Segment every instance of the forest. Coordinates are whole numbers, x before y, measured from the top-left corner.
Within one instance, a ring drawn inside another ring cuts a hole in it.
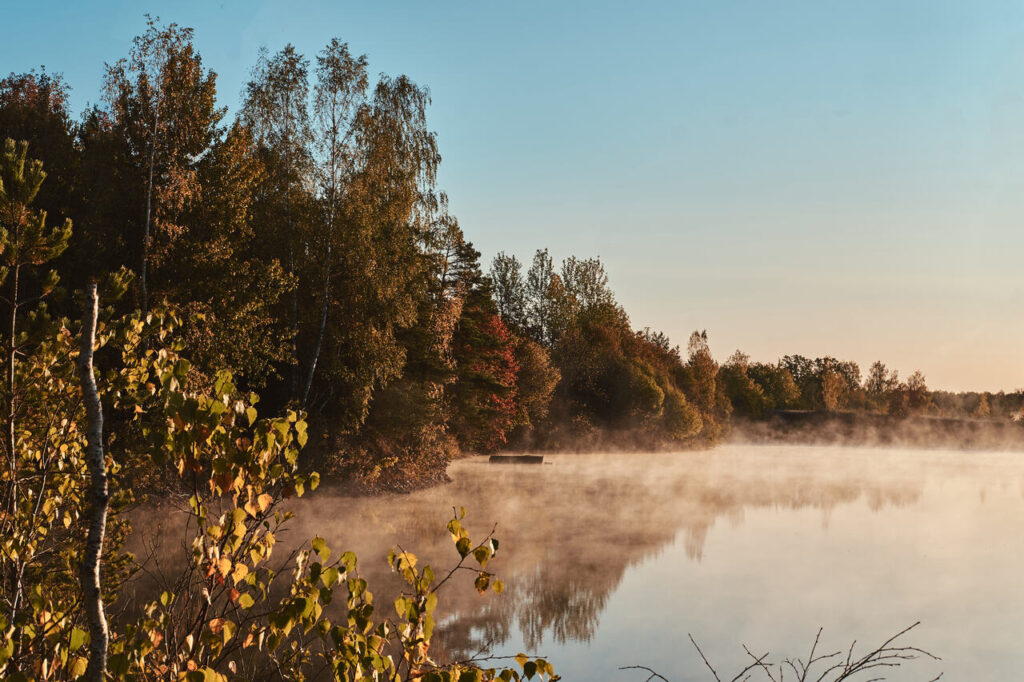
[[[193,48],[190,29],[151,24],[125,59],[108,67],[103,100],[74,122],[67,108],[67,84],[46,72],[11,75],[0,83],[0,136],[28,144],[28,157],[42,162],[46,175],[31,210],[74,222],[45,274],[30,274],[17,284],[27,298],[46,290],[47,309],[57,315],[77,315],[76,291],[119,272],[126,291],[110,304],[118,314],[166,307],[183,320],[177,333],[190,361],[189,381],[200,386],[229,370],[243,389],[259,393],[268,410],[300,409],[311,423],[304,462],[331,476],[373,487],[403,488],[439,480],[448,461],[459,453],[525,446],[558,449],[591,432],[677,444],[712,443],[720,437],[729,413],[705,335],[694,334],[685,357],[662,334],[633,331],[599,259],[569,257],[557,265],[546,250],[539,250],[526,269],[516,257],[500,254],[487,271],[435,183],[440,154],[427,122],[429,91],[401,76],[370,80],[368,61],[334,40],[311,61],[290,47],[259,57],[236,120],[228,121],[216,98],[216,77]]]
[[[73,292],[112,273],[132,273],[126,292],[114,305],[120,314],[166,306],[179,314],[193,382],[203,383],[226,369],[272,411],[302,409],[312,425],[304,457],[320,471],[370,487],[407,488],[441,479],[446,463],[459,453],[528,448],[703,446],[720,440],[732,415],[757,418],[774,409],[853,410],[1008,417],[1020,410],[1023,394],[930,394],[919,371],[904,380],[877,362],[863,379],[855,362],[792,355],[773,363],[752,362],[738,350],[719,368],[705,332],[694,332],[683,351],[660,332],[633,329],[599,259],[568,257],[559,264],[542,248],[527,263],[502,252],[486,267],[434,182],[441,155],[428,124],[429,91],[400,75],[371,82],[369,61],[335,39],[311,60],[288,46],[276,53],[262,52],[234,121],[217,102],[216,74],[193,48],[191,29],[151,22],[124,60],[108,66],[102,100],[74,121],[67,107],[68,84],[47,72],[12,74],[0,82],[0,138],[28,142],[29,157],[41,161],[47,174],[32,209],[73,222],[66,250],[50,264],[60,283],[48,295],[48,309],[61,316],[78,314]],[[33,296],[47,283],[27,280],[19,285]]]
[[[501,252],[487,265],[452,213],[436,175],[442,156],[428,122],[430,92],[402,75],[373,77],[369,61],[336,39],[310,57],[291,47],[261,52],[234,118],[218,100],[216,73],[195,49],[192,29],[151,20],[123,59],[107,66],[99,103],[75,116],[68,106],[69,83],[43,69],[0,79],[0,234],[4,444],[0,669],[7,679],[229,679],[273,673],[282,679],[389,677],[436,680],[553,677],[549,662],[522,657],[518,669],[431,666],[427,653],[437,588],[446,581],[402,550],[388,559],[409,585],[396,623],[373,615],[372,599],[349,554],[333,556],[320,538],[272,571],[269,562],[277,528],[289,519],[282,502],[328,481],[365,491],[408,490],[443,482],[448,462],[460,455],[508,450],[679,449],[708,447],[724,439],[735,419],[759,420],[779,410],[844,411],[1009,421],[1019,415],[1024,394],[930,392],[920,371],[903,380],[879,361],[864,376],[855,362],[788,355],[774,362],[755,362],[739,351],[718,364],[706,331],[694,331],[683,348],[658,331],[634,328],[599,258],[570,256],[558,262],[542,247],[527,259]],[[139,618],[107,627],[104,615],[134,572],[132,559],[121,547],[131,527],[122,513],[152,494],[186,499],[196,530],[191,562],[174,589],[156,595]],[[457,567],[472,568],[477,589],[501,592],[502,583],[486,568],[499,543],[491,535],[472,543],[458,512],[449,525]],[[348,592],[343,617],[329,621],[327,606],[335,590]],[[397,664],[382,653],[391,645],[402,653]]]

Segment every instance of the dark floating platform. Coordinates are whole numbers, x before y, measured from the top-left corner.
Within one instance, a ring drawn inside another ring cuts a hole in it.
[[[544,456],[540,455],[492,455],[488,458],[490,463],[521,464],[544,464]]]

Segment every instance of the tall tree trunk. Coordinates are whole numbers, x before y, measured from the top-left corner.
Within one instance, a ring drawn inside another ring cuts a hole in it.
[[[12,286],[8,344],[6,363],[7,396],[6,433],[6,446],[9,457],[9,471],[11,488],[7,512],[14,519],[19,496],[17,471],[15,370],[17,349],[16,326],[18,307],[20,265],[14,265],[12,273]],[[22,589],[22,579],[23,571],[20,558],[12,562],[11,589],[11,610],[9,622],[13,622],[19,606]]]
[[[18,468],[16,446],[16,417],[15,370],[17,351],[16,329],[18,306],[20,265],[14,265],[12,273],[12,285],[8,351],[6,361],[7,398],[6,431],[6,446],[9,455],[10,495],[6,511],[10,518],[15,518],[20,495],[18,483]],[[23,590],[24,561],[19,557],[11,562],[11,606],[8,622],[13,623],[18,611]],[[22,636],[16,635],[10,665],[13,670],[18,670],[21,653]]]
[[[148,312],[148,256],[151,231],[153,180],[155,160],[155,144],[151,142],[149,161],[145,220],[141,262],[140,266],[141,272],[140,280],[141,284],[141,306],[143,312]]]
[[[304,408],[307,404],[309,395],[319,357],[321,352],[328,314],[329,307],[328,302],[330,285],[331,267],[330,259],[332,250],[328,247],[326,256],[327,260],[325,265],[321,312],[318,334],[303,392],[301,404]]]
[[[292,338],[291,348],[292,352],[292,360],[290,376],[290,398],[294,400],[298,398],[299,375],[301,371],[298,354],[298,315],[299,307],[297,282],[291,291],[291,318],[290,323]],[[295,275],[296,266],[295,265],[294,245],[290,240],[289,245],[289,274]]]
[[[285,222],[287,231],[288,247],[288,266],[289,274],[296,278],[295,231],[291,200],[293,163],[292,148],[292,118],[290,93],[286,92],[284,96],[283,108],[285,117],[284,134],[285,162]],[[298,287],[296,282],[291,292],[291,305],[292,361],[290,375],[290,385],[289,396],[292,401],[297,400],[298,396],[299,378],[301,370],[299,363],[298,344]]]
[[[102,409],[93,370],[93,351],[98,313],[97,283],[90,283],[86,294],[79,360],[81,387],[87,418],[87,464],[89,469],[92,507],[86,546],[80,572],[80,578],[90,635],[90,648],[88,665],[84,678],[88,682],[102,682],[105,676],[109,635],[102,598],[100,566],[109,504],[109,494],[102,439],[103,421]]]
[[[325,250],[324,273],[320,322],[316,341],[304,387],[301,403],[302,408],[307,408],[309,395],[314,378],[319,356],[321,352],[328,318],[332,247],[334,242],[337,189],[337,133],[338,127],[335,118],[330,133],[332,142],[329,168],[328,205],[326,230],[327,234],[327,242]]]

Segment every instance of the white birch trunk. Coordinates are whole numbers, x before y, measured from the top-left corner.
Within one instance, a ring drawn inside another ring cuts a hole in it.
[[[88,682],[102,682],[105,677],[109,636],[102,598],[100,566],[108,513],[109,495],[102,436],[103,422],[102,408],[93,370],[93,353],[98,313],[97,284],[91,283],[88,287],[84,312],[79,362],[79,369],[82,393],[87,415],[87,445],[86,458],[90,476],[91,518],[89,523],[87,541],[80,572],[80,578],[90,634],[89,660],[84,679]]]

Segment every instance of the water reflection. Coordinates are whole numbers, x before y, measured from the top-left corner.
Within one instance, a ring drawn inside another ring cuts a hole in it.
[[[802,652],[820,625],[838,649],[856,638],[876,639],[923,619],[920,644],[946,658],[947,679],[979,668],[1015,670],[1024,662],[1005,641],[1024,626],[1024,595],[1016,576],[1024,529],[1024,466],[1015,454],[937,452],[818,447],[734,446],[708,452],[648,455],[570,455],[553,457],[550,465],[493,465],[475,457],[451,465],[451,484],[409,495],[353,499],[324,490],[298,503],[288,536],[297,540],[319,533],[336,549],[353,549],[360,558],[360,570],[385,606],[402,585],[383,562],[389,548],[397,543],[436,567],[452,566],[456,556],[444,525],[454,506],[465,505],[473,537],[483,536],[496,522],[501,549],[491,566],[508,585],[504,594],[479,596],[469,585],[456,586],[442,597],[433,656],[462,658],[484,650],[510,654],[522,649],[550,656],[571,679],[614,679],[618,665],[648,663],[678,680],[706,678],[685,634],[695,632],[718,661],[742,660],[741,643],[769,647],[786,656]]]
[[[396,539],[438,566],[451,563],[451,548],[442,526],[453,505],[465,505],[478,533],[495,521],[503,549],[494,566],[507,583],[506,593],[497,599],[462,590],[447,595],[445,617],[435,645],[458,658],[508,642],[517,633],[526,648],[540,651],[546,643],[590,642],[609,598],[629,568],[656,556],[678,537],[689,560],[701,561],[709,532],[717,523],[742,524],[748,509],[819,509],[823,526],[836,506],[863,500],[873,511],[914,503],[920,495],[922,481],[899,476],[880,476],[852,454],[824,466],[803,459],[790,448],[754,448],[762,461],[729,449],[670,455],[569,455],[552,457],[550,465],[492,465],[481,459],[462,460],[451,467],[452,484],[415,494],[374,499],[344,500],[322,494],[304,503],[299,515],[303,524],[293,530],[300,537],[319,528],[326,517],[346,520],[330,528],[327,540],[358,551],[371,584],[390,584],[390,576],[364,560],[384,556],[387,542]],[[366,529],[375,529],[378,538],[368,536]]]

